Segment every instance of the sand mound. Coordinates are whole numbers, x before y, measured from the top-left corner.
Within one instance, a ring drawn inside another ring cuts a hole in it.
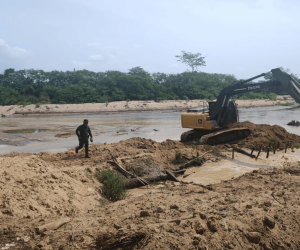
[[[9,249],[146,249],[296,249],[300,247],[297,216],[300,212],[299,205],[300,167],[297,161],[289,170],[256,170],[241,177],[210,186],[210,188],[192,183],[176,183],[170,182],[162,183],[152,192],[146,192],[140,196],[129,197],[124,200],[113,203],[101,195],[101,184],[95,179],[95,173],[105,169],[114,169],[108,161],[113,157],[118,158],[124,167],[135,168],[131,171],[142,171],[148,163],[154,169],[175,169],[182,164],[174,162],[176,154],[180,153],[192,157],[211,149],[210,159],[226,154],[223,146],[215,147],[188,144],[168,140],[162,143],[140,138],[133,138],[119,143],[91,145],[90,149],[91,159],[84,159],[84,151],[77,154],[72,150],[62,153],[17,154],[13,153],[0,157],[0,249],[10,243]],[[263,142],[266,138],[275,136],[283,142],[286,138],[295,141],[294,137],[278,126],[256,125],[249,123],[239,123],[242,127],[249,126],[252,133],[247,140],[259,139]],[[61,221],[67,222],[60,227],[52,228]],[[48,228],[45,232],[39,228]]]
[[[300,136],[287,132],[283,127],[276,125],[273,126],[264,124],[256,124],[246,121],[245,122],[241,122],[234,124],[229,127],[234,128],[246,128],[250,129],[251,133],[249,137],[244,140],[246,144],[245,145],[250,148],[253,147],[258,150],[261,144],[264,148],[268,146],[270,142],[272,144],[277,144],[279,141],[279,146],[282,150],[286,144],[290,147],[292,144],[300,142]]]

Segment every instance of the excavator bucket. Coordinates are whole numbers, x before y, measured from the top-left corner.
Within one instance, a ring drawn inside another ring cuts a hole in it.
[[[300,104],[300,85],[296,80],[292,78],[292,76],[287,73],[281,68],[271,69],[273,75],[275,79],[281,82],[285,85],[284,90],[288,94],[298,103]]]

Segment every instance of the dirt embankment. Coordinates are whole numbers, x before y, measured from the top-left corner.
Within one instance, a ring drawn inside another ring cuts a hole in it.
[[[85,159],[83,151],[77,154],[72,150],[62,153],[17,154],[13,153],[0,157],[0,249],[95,249],[158,249],[298,249],[300,245],[299,232],[300,196],[298,191],[300,187],[299,162],[291,163],[283,153],[285,169],[255,170],[240,177],[215,184],[208,188],[192,183],[177,183],[168,181],[152,187],[142,195],[129,197],[124,200],[113,203],[101,195],[101,185],[93,175],[103,169],[114,169],[109,162],[113,156],[122,160],[123,166],[127,166],[129,171],[142,171],[132,164],[134,159],[144,159],[144,164],[148,163],[161,169],[175,169],[182,165],[174,160],[178,152],[189,157],[212,151],[204,157],[208,160],[216,162],[232,153],[224,146],[202,146],[191,143],[185,144],[173,141],[157,142],[140,138],[133,138],[118,143],[90,145],[92,159]],[[268,139],[270,128],[266,126],[264,136],[260,136],[260,143]],[[66,222],[56,230],[57,223],[47,225],[52,222]],[[287,137],[292,135],[283,131]],[[253,125],[253,131],[259,128]]]
[[[8,116],[19,115],[61,115],[66,114],[87,113],[94,114],[92,113],[114,112],[143,111],[166,110],[185,110],[190,108],[203,107],[201,106],[207,107],[207,103],[206,100],[200,100],[166,100],[158,102],[152,100],[148,101],[122,101],[106,103],[96,103],[74,104],[50,104],[36,105],[34,104],[25,106],[21,105],[0,106],[0,115]],[[249,107],[254,107],[271,106],[280,104],[284,104],[292,100],[285,97],[279,96],[276,101],[266,100],[237,100],[236,102],[240,108]]]
[[[251,148],[259,149],[262,144],[263,150],[270,145],[271,147],[275,146],[277,147],[279,142],[279,148],[284,149],[286,144],[289,148],[294,144],[300,142],[300,135],[292,134],[286,131],[283,127],[276,125],[271,126],[266,124],[255,124],[247,121],[245,122],[239,122],[228,127],[233,128],[246,128],[250,129],[251,133],[244,141],[246,143],[241,145]]]

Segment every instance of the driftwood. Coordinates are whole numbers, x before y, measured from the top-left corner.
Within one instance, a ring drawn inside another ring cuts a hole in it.
[[[149,183],[153,182],[164,181],[169,179],[168,175],[164,174],[160,174],[162,175],[151,177],[142,178],[144,179],[143,180],[148,182]],[[143,186],[142,182],[136,178],[132,178],[131,180],[130,178],[126,184],[126,188],[129,189]]]
[[[185,175],[183,175],[183,178],[185,178],[194,173],[196,172],[193,172]]]
[[[239,152],[239,153],[243,154],[252,158],[255,158],[255,156],[250,153],[249,153],[244,150],[239,148],[233,147],[233,148],[235,152]]]
[[[112,161],[107,161],[110,163],[114,163],[117,167],[118,170],[127,177],[129,176],[132,177],[136,178],[141,184],[145,186],[145,185],[149,185],[149,182],[146,180],[133,174],[132,174],[124,169],[117,161],[114,157]]]
[[[37,228],[36,227],[37,232],[41,234],[45,232],[46,231],[55,230],[67,223],[71,221],[71,219],[69,218],[62,218],[62,219],[46,224]]]
[[[181,184],[187,184],[196,185],[209,190],[213,190],[213,187],[210,185],[205,185],[192,182],[188,183],[182,182],[181,180]]]
[[[166,172],[170,179],[173,181],[179,182],[179,181],[172,172],[171,172],[167,170],[166,171]]]
[[[174,170],[170,171],[174,174],[184,174],[186,170],[184,169],[180,170],[175,170],[173,171]]]
[[[200,158],[201,158],[206,154],[212,151],[208,151],[203,154],[189,161],[183,165],[178,168],[181,169],[187,168],[188,165],[193,162]]]

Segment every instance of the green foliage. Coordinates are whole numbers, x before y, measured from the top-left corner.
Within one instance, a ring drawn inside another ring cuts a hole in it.
[[[98,180],[104,184],[103,192],[104,196],[113,201],[121,200],[127,197],[127,190],[125,189],[126,181],[119,174],[115,173],[110,170],[105,170],[100,173],[100,174],[96,176]]]
[[[279,141],[275,138],[270,138],[267,140],[267,144],[270,148],[270,150],[274,150],[274,148],[277,148],[278,142]]]
[[[201,53],[197,53],[195,54],[188,52],[184,51],[180,51],[183,53],[181,55],[177,55],[174,57],[180,58],[176,61],[181,61],[181,62],[190,66],[192,70],[192,72],[197,71],[198,67],[202,66],[206,66],[206,62],[204,60],[205,57],[201,57]]]
[[[295,104],[288,102],[284,103],[281,103],[278,105],[283,106],[291,106]]]
[[[246,144],[244,140],[242,140],[237,143],[239,147],[241,147],[245,145]]]
[[[292,145],[291,147],[292,151],[294,148],[299,149],[300,147],[300,143],[296,143]]]
[[[21,105],[54,103],[52,104],[81,103],[108,103],[114,101],[153,100],[157,101],[166,100],[180,100],[204,99],[211,100],[216,99],[223,88],[230,85],[237,80],[233,75],[223,74],[212,74],[194,71],[197,65],[193,65],[192,72],[184,72],[180,74],[149,73],[140,67],[134,67],[127,73],[117,71],[93,72],[85,70],[75,71],[55,71],[47,72],[40,70],[21,70],[7,69],[0,76],[0,105],[13,105],[17,104]],[[260,98],[272,99],[276,98],[276,94],[266,91],[252,92],[236,97],[242,99],[251,99]],[[185,54],[178,56],[180,60],[188,60],[189,56],[201,57],[199,53],[195,54],[184,52]]]
[[[3,114],[1,114],[1,117],[7,117]]]

